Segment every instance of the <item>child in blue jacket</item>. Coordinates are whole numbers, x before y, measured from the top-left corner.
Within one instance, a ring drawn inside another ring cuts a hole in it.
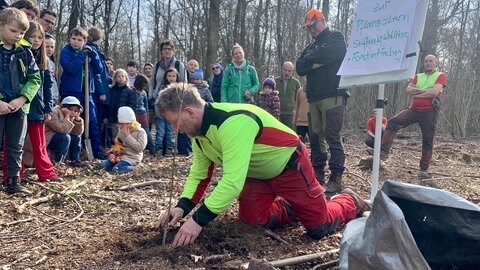
[[[84,68],[85,60],[88,55],[89,63],[89,89],[90,93],[89,98],[89,128],[91,141],[93,153],[96,158],[103,158],[104,154],[101,145],[99,128],[96,113],[96,107],[92,96],[96,93],[100,100],[105,100],[106,96],[103,88],[99,87],[95,88],[95,78],[102,73],[103,67],[98,53],[89,46],[86,46],[88,33],[81,27],[75,27],[70,33],[69,38],[69,42],[62,50],[60,54],[60,64],[63,70],[59,87],[59,91],[62,97],[73,96],[80,100],[81,104],[85,107],[84,85]]]

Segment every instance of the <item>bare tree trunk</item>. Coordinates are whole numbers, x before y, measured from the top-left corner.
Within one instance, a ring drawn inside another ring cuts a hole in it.
[[[80,26],[84,27],[86,25],[85,22],[85,12],[80,12]],[[79,10],[84,11],[85,9],[85,4],[84,0],[80,0],[79,3],[80,7],[79,5]]]
[[[260,60],[260,50],[256,48],[261,48],[260,43],[261,43],[260,38],[260,30],[261,26],[260,22],[262,17],[264,13],[263,8],[263,0],[260,0],[258,6],[256,10],[255,19],[255,23],[253,27],[253,47],[254,49],[252,55],[252,60],[259,64]]]
[[[129,26],[128,30],[129,34],[128,36],[129,38],[129,48],[130,46],[129,53],[130,57],[129,55],[130,60],[134,60],[135,59],[134,40],[134,32],[133,17],[133,13],[134,12],[133,8],[128,16]]]
[[[159,49],[160,41],[160,23],[159,4],[159,0],[155,0],[154,3],[154,38],[153,42],[154,44],[153,49],[154,55],[154,59],[159,59],[160,57],[160,47]]]
[[[207,31],[208,35],[207,42],[207,50],[206,63],[207,67],[210,67],[213,63],[217,61],[217,48],[219,48],[220,26],[220,4],[221,0],[209,0],[209,7],[208,26]],[[211,74],[211,69],[206,68],[208,78]]]
[[[70,33],[73,28],[77,27],[79,18],[80,5],[79,0],[72,0],[72,10],[70,14],[69,22],[68,33]]]
[[[278,16],[277,17],[276,28],[277,48],[277,55],[279,67],[285,60],[284,51],[283,47],[284,43],[283,35],[281,25],[282,27],[282,19],[284,19],[284,17],[279,15],[282,13],[282,1],[278,0],[277,5],[277,12]]]
[[[142,57],[141,48],[142,46],[141,41],[141,37],[140,20],[140,0],[137,0],[137,16],[136,20],[137,34],[137,39],[138,55],[138,59],[141,64],[142,61]]]
[[[169,39],[171,23],[171,0],[168,0],[166,21],[165,30],[165,38],[168,39]]]
[[[243,46],[245,46],[245,19],[246,9],[247,5],[246,0],[238,0],[235,14],[234,25],[233,34],[234,42],[240,43]]]
[[[422,60],[426,54],[432,54],[436,55],[436,50],[438,43],[438,33],[440,25],[439,20],[439,7],[438,0],[431,0],[431,4],[429,9],[428,9],[422,41],[422,51],[421,58]]]
[[[431,4],[427,14],[422,40],[422,50],[420,56],[422,60],[426,55],[431,54],[437,55],[437,46],[439,42],[439,31],[440,27],[446,23],[455,15],[462,4],[465,0],[455,1],[453,5],[449,10],[450,10],[444,18],[440,18],[441,10],[443,11],[439,4],[439,0],[431,0]]]
[[[323,0],[322,5],[322,11],[327,22],[329,21],[329,11],[330,11],[329,7],[330,1],[328,0]]]

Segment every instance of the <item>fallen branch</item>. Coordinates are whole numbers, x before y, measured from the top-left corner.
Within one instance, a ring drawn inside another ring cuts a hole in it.
[[[53,189],[51,189],[42,184],[32,181],[27,180],[27,182],[32,184],[37,185],[49,191],[62,196],[65,196],[73,200],[80,210],[80,212],[77,216],[72,219],[66,220],[59,218],[57,218],[43,212],[36,208],[33,208],[43,214],[53,218],[60,221],[67,222],[72,222],[76,220],[81,217],[84,213],[84,210],[80,203],[72,196],[68,194],[67,195],[67,191],[72,190],[71,189],[80,187],[81,185],[85,184],[85,181],[80,182],[78,183],[74,183],[72,186],[68,187],[62,191],[58,191]],[[52,198],[53,198],[53,194],[48,196],[47,196],[37,199],[32,200],[23,204],[19,207],[19,212],[24,211],[27,206],[32,206],[36,204],[48,201]]]
[[[131,190],[137,188],[153,185],[159,184],[162,183],[167,183],[167,181],[159,180],[152,180],[154,181],[149,181],[138,183],[131,184],[124,186],[120,187],[118,190],[122,191],[126,191]]]
[[[289,243],[277,234],[272,231],[268,229],[265,229],[265,234],[266,234],[272,238],[280,242],[288,245]]]
[[[15,225],[21,223],[28,222],[34,220],[34,218],[26,218],[28,219],[19,220],[11,222],[5,224],[6,226],[10,226]]]
[[[364,181],[362,182],[367,182],[371,185],[372,185],[370,180],[369,180],[358,174],[348,171],[344,171],[344,174],[349,174],[357,177],[361,179],[362,180]]]
[[[47,256],[45,255],[40,259],[38,260],[33,264],[37,265],[41,263],[42,263],[47,260]]]
[[[328,269],[334,266],[338,266],[339,264],[339,259],[335,260],[324,263],[315,266],[310,270],[317,270]]]
[[[340,249],[333,249],[328,251],[311,254],[300,256],[269,262],[268,264],[272,266],[277,268],[306,262],[313,261],[318,259],[322,259],[327,255],[334,254],[338,253]],[[247,263],[241,263],[238,269],[249,269],[250,262],[245,262]]]
[[[203,260],[202,260],[205,264],[210,263],[213,261],[225,260],[230,259],[231,255],[231,254],[228,253],[226,254],[213,255],[203,258]]]
[[[17,263],[18,262],[22,261],[31,256],[31,255],[32,254],[28,253],[24,255],[22,255],[22,256],[11,263],[7,265],[8,266],[4,268],[6,269],[10,269],[10,265],[11,266]]]
[[[321,259],[327,255],[338,253],[340,249],[334,249],[328,251],[311,254],[295,257],[279,260],[271,262],[269,263],[274,267],[282,267],[290,265],[298,264],[306,262],[313,261],[319,259]]]
[[[24,203],[18,207],[18,211],[19,213],[23,213],[29,206],[32,206],[47,202],[51,200],[53,198],[54,194],[52,194],[44,197],[33,199]]]

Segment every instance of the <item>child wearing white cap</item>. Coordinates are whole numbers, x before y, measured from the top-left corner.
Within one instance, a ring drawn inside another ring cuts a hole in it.
[[[81,136],[84,131],[84,122],[80,115],[83,111],[83,107],[78,99],[73,96],[66,96],[62,101],[60,105],[55,107],[53,110],[51,119],[46,121],[45,133],[47,149],[53,152],[55,156],[54,160],[57,165],[63,166],[63,160],[69,160],[72,167],[84,167],[87,163],[80,161],[81,143]]]
[[[115,144],[107,153],[109,154],[108,159],[101,163],[100,167],[118,174],[128,173],[134,170],[141,162],[143,158],[143,152],[147,144],[147,135],[145,131],[137,121],[133,110],[127,106],[123,106],[118,109],[118,121],[119,131],[115,139]]]

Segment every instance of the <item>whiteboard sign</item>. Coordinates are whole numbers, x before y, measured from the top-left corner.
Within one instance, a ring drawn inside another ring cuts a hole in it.
[[[340,87],[391,82],[404,80],[413,77],[415,70],[419,52],[419,42],[423,33],[428,1],[422,0],[358,0],[355,12],[355,19],[352,25],[352,30],[346,55],[337,75],[341,75]]]

